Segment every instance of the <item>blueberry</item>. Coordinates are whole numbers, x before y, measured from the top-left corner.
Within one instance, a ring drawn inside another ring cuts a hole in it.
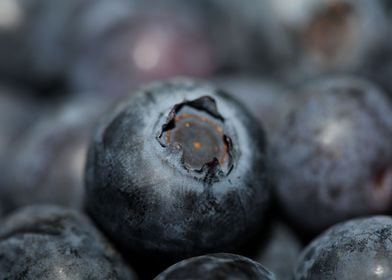
[[[97,45],[96,39],[104,33],[130,16],[133,12],[133,1],[125,0],[113,0],[109,6],[105,0],[72,0],[68,1],[50,0],[16,0],[3,0],[0,5],[0,73],[2,77],[13,82],[22,82],[28,85],[42,89],[62,88],[67,81],[65,79],[70,67],[76,63],[77,53],[93,42]]]
[[[382,216],[371,217],[355,219],[342,223],[336,225],[329,229],[309,244],[302,253],[298,262],[294,279],[301,280],[323,279],[328,280],[337,279],[341,280],[356,279],[360,280],[364,279],[382,279],[386,280],[392,278],[392,217]]]
[[[52,206],[31,206],[19,210],[3,221],[0,231],[0,279],[7,279],[114,279],[136,279],[134,274],[112,247],[92,225],[88,219],[78,212]]]
[[[8,160],[0,165],[0,171],[2,175],[0,179],[0,194],[1,206],[7,213],[21,206],[38,203],[52,203],[79,209],[83,208],[84,200],[84,183],[83,179],[85,163],[90,138],[98,116],[106,109],[108,100],[99,101],[91,98],[76,98],[62,101],[58,104],[42,105],[39,109],[44,112],[21,133],[13,139],[12,145],[10,144],[4,156]]]
[[[252,233],[253,229],[263,224],[263,216],[268,204],[270,187],[266,166],[264,133],[259,125],[242,106],[225,94],[203,83],[185,79],[175,79],[167,81],[154,83],[141,89],[119,105],[111,114],[101,121],[90,148],[86,169],[87,199],[90,213],[108,234],[119,243],[121,248],[135,256],[156,258],[161,262],[171,259],[175,261],[187,257],[220,250],[233,250]]]
[[[254,259],[258,262],[263,264],[267,268],[275,273],[278,278],[282,280],[292,280],[292,274],[301,251],[302,247],[301,243],[292,230],[287,226],[281,222],[275,222],[272,227],[267,238],[264,240],[265,244],[259,251],[257,255]]]
[[[299,89],[297,103],[283,119],[271,141],[273,162],[276,178],[277,192],[281,205],[289,217],[300,227],[315,231],[323,229],[335,223],[351,217],[375,213],[384,213],[391,209],[392,177],[392,108],[385,97],[383,92],[371,83],[361,78],[347,77],[331,77],[311,82]]]
[[[68,74],[71,86],[77,89],[92,90],[100,93],[124,95],[128,90],[142,83],[156,79],[163,79],[178,75],[190,75],[196,77],[208,77],[215,69],[213,52],[205,35],[205,25],[201,22],[200,18],[190,5],[185,5],[179,1],[146,1],[133,5],[132,12],[124,19],[120,20],[110,28],[101,31],[99,35],[86,43],[84,47],[78,50],[76,60]],[[89,16],[92,21],[91,12],[85,11],[85,17]],[[99,22],[98,13],[95,21]],[[85,27],[82,21],[81,28]]]
[[[218,279],[222,279],[267,280],[271,280],[276,279],[274,275],[260,264],[248,258],[238,255],[223,253],[217,253],[219,254],[214,254],[199,256],[184,260],[173,265],[157,276],[154,280],[177,279],[186,279],[191,280],[204,279],[209,280]]]
[[[388,24],[386,15],[380,1],[364,0],[316,1],[303,0],[292,2],[288,5],[286,1],[279,0],[277,1],[271,0],[272,7],[271,12],[279,25],[285,33],[291,47],[292,63],[289,71],[289,75],[305,77],[333,73],[360,72],[377,58],[380,50],[388,41]]]

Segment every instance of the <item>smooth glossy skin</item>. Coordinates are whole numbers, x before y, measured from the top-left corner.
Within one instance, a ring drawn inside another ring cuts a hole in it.
[[[245,257],[238,255],[222,253],[207,255],[187,259],[173,265],[157,276],[154,280],[184,279],[191,280],[199,280],[203,279],[208,280],[223,279],[232,280],[236,279],[251,280],[274,280],[276,279],[274,275],[260,264]]]
[[[351,220],[334,226],[325,232],[305,248],[298,262],[294,279],[297,280],[314,280],[318,279],[329,280],[349,280],[353,279],[364,280],[387,280],[392,278],[392,221],[391,217],[385,216],[375,216],[371,217]]]
[[[34,121],[33,115],[29,126],[25,127],[9,145],[4,153],[4,161],[0,166],[0,171],[2,175],[0,179],[0,196],[1,206],[6,213],[22,206],[39,203],[50,203],[80,209],[84,208],[84,171],[89,143],[98,118],[107,108],[112,100],[98,100],[91,98],[75,98],[58,103],[40,107],[41,116]]]
[[[392,205],[392,108],[382,91],[370,83],[355,77],[332,77],[312,82],[298,90],[297,105],[289,112],[272,139],[272,159],[276,177],[278,198],[282,207],[297,227],[314,231],[318,231],[347,218],[374,213],[384,213],[390,210]]]
[[[127,252],[134,256],[153,257],[162,262],[172,259],[176,261],[189,256],[222,250],[233,250],[257,227],[262,226],[264,214],[268,204],[270,188],[266,167],[264,134],[257,122],[235,101],[217,90],[203,83],[185,79],[175,79],[169,81],[153,83],[133,94],[101,121],[92,143],[88,157],[86,178],[88,207],[91,214],[103,229]],[[215,143],[226,150],[222,159],[201,156],[194,162],[182,152],[202,153],[206,155],[202,147],[206,136],[191,127],[180,128],[189,130],[181,140],[168,145],[165,141],[165,133],[177,128],[171,120],[188,112],[205,119],[204,123],[212,135],[221,134],[221,139]]]
[[[31,206],[19,210],[3,221],[0,231],[0,279],[22,279],[41,280],[64,279],[94,279],[127,280],[136,279],[134,274],[114,249],[92,225],[86,217],[75,211],[52,206]]]

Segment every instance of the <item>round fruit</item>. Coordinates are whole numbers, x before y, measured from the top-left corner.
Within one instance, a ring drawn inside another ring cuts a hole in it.
[[[134,274],[114,249],[94,227],[85,216],[75,211],[53,206],[44,205],[39,206],[32,206],[21,209],[11,215],[2,223],[0,231],[0,279],[38,279],[42,280],[57,279],[96,279],[127,280],[136,279]]]
[[[311,280],[315,279],[332,280],[336,279],[343,280],[356,279],[360,280],[375,279],[392,279],[392,218],[385,216],[375,216],[373,217],[356,219],[343,223],[334,226],[312,242],[303,252],[298,263],[294,280]]]
[[[299,90],[297,106],[292,108],[279,126],[271,141],[278,197],[288,216],[300,227],[318,231],[347,218],[374,213],[384,213],[392,208],[392,108],[383,92],[369,82],[353,77],[334,77],[310,83]]]
[[[260,264],[245,257],[238,255],[223,253],[213,254],[190,258],[175,264],[167,269],[155,278],[155,280],[184,279],[191,280],[206,279],[204,280],[227,279],[238,279],[251,280],[255,279],[262,280],[274,280],[275,276]]]
[[[261,127],[242,106],[225,94],[205,84],[188,80],[176,79],[147,86],[119,105],[111,114],[101,121],[89,152],[86,175],[88,208],[91,214],[108,234],[133,256],[155,257],[162,261],[170,259],[177,260],[190,256],[223,250],[233,250],[257,227],[263,223],[263,218],[269,199],[269,181],[267,177],[264,134]]]
[[[0,170],[3,174],[0,178],[0,193],[1,207],[6,213],[22,206],[39,203],[48,203],[80,209],[84,208],[84,185],[83,178],[87,152],[91,136],[99,115],[109,107],[107,103],[114,102],[107,99],[103,101],[92,98],[73,98],[62,101],[57,104],[51,104],[50,110],[42,104],[40,108],[40,117],[34,119],[34,114],[30,113],[26,118],[34,120],[27,123],[26,127],[14,136],[4,155],[7,160],[0,163]]]

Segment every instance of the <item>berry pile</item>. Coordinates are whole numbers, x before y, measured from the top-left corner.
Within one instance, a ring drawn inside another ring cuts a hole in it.
[[[392,279],[392,202],[392,78],[392,6],[388,0],[251,0],[245,4],[240,0],[161,1],[113,0],[0,0],[0,279],[97,279],[124,280],[133,279],[182,280],[213,279],[307,280]]]

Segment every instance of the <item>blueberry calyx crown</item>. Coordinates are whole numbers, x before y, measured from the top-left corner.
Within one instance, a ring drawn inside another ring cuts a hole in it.
[[[223,175],[228,175],[233,166],[232,151],[232,142],[230,137],[224,134],[223,124],[225,120],[219,112],[214,99],[208,96],[203,96],[191,101],[186,101],[174,105],[170,112],[166,121],[162,126],[157,136],[157,139],[161,146],[181,153],[181,164],[185,170],[205,174],[204,181],[211,183],[217,180]]]

